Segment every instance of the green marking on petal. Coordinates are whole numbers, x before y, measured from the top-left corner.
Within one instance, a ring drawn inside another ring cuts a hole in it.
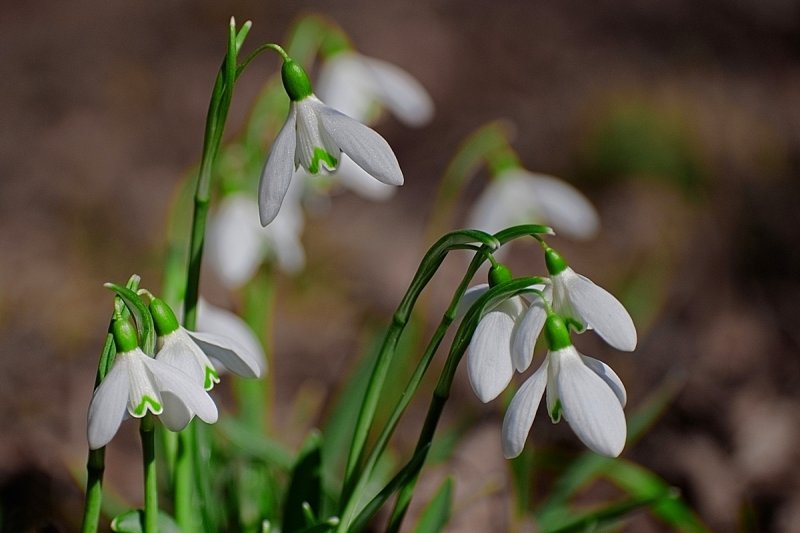
[[[320,169],[320,162],[324,162],[328,168],[335,169],[338,164],[338,159],[322,148],[316,147],[314,150],[311,163],[308,169],[310,173],[317,174]]]
[[[141,400],[138,406],[134,410],[134,417],[143,417],[146,413],[149,405],[151,411],[155,414],[160,414],[163,409],[160,403],[153,398],[147,395],[144,395]]]
[[[557,399],[553,408],[549,413],[550,418],[553,423],[557,423],[560,421],[561,417],[562,408],[560,399]]]
[[[217,371],[213,367],[207,366],[205,369],[204,386],[205,390],[211,390],[215,383],[219,383],[220,380]]]

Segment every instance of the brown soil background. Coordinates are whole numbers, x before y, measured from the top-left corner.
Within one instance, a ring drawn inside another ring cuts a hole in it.
[[[527,168],[565,177],[586,191],[599,208],[604,230],[589,244],[557,241],[576,269],[622,295],[637,280],[649,289],[649,303],[637,316],[641,345],[633,355],[617,353],[585,335],[578,347],[610,362],[628,386],[632,410],[664,379],[676,379],[682,386],[668,413],[624,456],[647,466],[678,487],[713,530],[797,531],[800,520],[800,360],[797,318],[800,314],[798,201],[800,197],[800,6],[787,0],[669,1],[461,2],[387,3],[353,0],[334,3],[290,2],[48,2],[36,0],[0,7],[0,323],[0,401],[4,408],[0,442],[0,493],[7,530],[74,530],[83,496],[69,473],[80,470],[85,459],[85,413],[111,300],[102,282],[126,279],[133,270],[157,285],[162,247],[160,234],[173,187],[200,154],[203,121],[229,15],[255,21],[249,44],[280,40],[296,14],[316,9],[342,24],[361,51],[399,64],[415,74],[432,93],[438,112],[432,125],[414,132],[387,118],[379,127],[398,153],[408,183],[392,203],[377,206],[348,195],[335,198],[328,214],[311,220],[305,238],[310,266],[299,280],[283,280],[274,369],[278,413],[286,412],[300,389],[328,398],[356,349],[358,329],[369,318],[389,318],[426,245],[424,233],[439,175],[464,136],[488,120],[509,117],[516,126],[516,146]],[[502,531],[508,529],[508,476],[496,441],[502,414],[498,404],[479,405],[462,374],[448,415],[471,413],[475,422],[450,465],[429,471],[428,485],[444,471],[453,471],[458,485],[453,531]],[[627,105],[643,110],[675,128],[705,180],[689,195],[664,177],[637,170],[598,176],[586,153],[609,115]],[[109,450],[109,487],[135,503],[138,497],[135,432],[128,427]],[[260,85],[278,64],[266,59],[246,74],[235,97],[229,132],[241,125]],[[551,427],[540,413],[529,445],[580,448],[565,427]],[[512,261],[516,274],[542,272],[539,255],[520,248]],[[643,514],[624,527],[631,531],[663,530],[658,522]],[[203,290],[220,303],[235,303],[208,275]],[[338,280],[333,292],[319,297],[314,276]],[[429,304],[437,310],[450,290],[446,279]],[[295,445],[305,432],[299,428],[285,439]],[[454,282],[460,263],[449,266]],[[484,498],[487,481],[496,488]],[[477,181],[466,197],[478,194]]]

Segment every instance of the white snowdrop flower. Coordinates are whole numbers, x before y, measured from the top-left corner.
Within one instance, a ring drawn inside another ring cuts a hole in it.
[[[94,392],[88,412],[87,435],[90,449],[97,449],[106,445],[116,433],[126,413],[136,418],[141,418],[149,411],[160,418],[166,427],[173,431],[181,431],[195,415],[207,423],[215,423],[219,415],[216,406],[204,389],[178,368],[148,356],[137,346],[136,331],[128,321],[116,320],[114,324],[114,335],[117,353],[113,366]]]
[[[466,354],[469,381],[476,395],[484,404],[497,397],[510,383],[515,369],[520,372],[527,369],[532,359],[532,349],[529,356],[519,358],[512,349],[512,340],[521,334],[517,333],[521,319],[531,302],[524,296],[512,296],[483,315],[476,328]],[[483,284],[470,288],[462,297],[457,314],[461,315],[483,294],[492,286],[511,279],[510,272],[502,265],[497,264],[490,271],[491,284]],[[539,290],[545,288],[539,285],[531,288]],[[533,305],[540,298],[533,296]],[[537,326],[540,331],[544,321]],[[533,335],[538,338],[538,329]]]
[[[305,265],[305,252],[301,242],[301,237],[304,225],[304,217],[301,202],[302,180],[297,177],[291,183],[282,208],[272,223],[265,228],[258,223],[259,207],[255,199],[244,193],[234,193],[223,198],[218,209],[210,219],[207,241],[207,256],[209,264],[225,286],[235,290],[250,280],[265,259],[273,258],[281,270],[291,274],[302,270]]]
[[[379,181],[391,185],[400,186],[403,182],[403,175],[396,158],[389,144],[375,131],[342,113],[324,104],[313,94],[310,82],[302,66],[285,56],[282,71],[283,84],[291,101],[289,115],[273,144],[266,162],[259,184],[259,206],[261,223],[265,226],[275,219],[286,194],[295,169],[299,166],[312,174],[335,171],[338,167],[343,153],[368,174]]]
[[[252,355],[259,365],[261,376],[267,372],[267,359],[260,341],[248,324],[237,315],[227,310],[209,303],[201,297],[198,302],[197,317],[197,330],[202,333],[212,333],[230,339],[240,346],[244,352]],[[213,365],[218,369],[222,368],[222,363]],[[214,361],[213,355],[211,356],[212,364]]]
[[[354,51],[345,49],[333,54],[322,64],[317,84],[319,97],[330,106],[359,121],[369,123],[374,117],[376,109],[385,108],[406,125],[414,127],[421,126],[429,122],[433,116],[434,106],[431,97],[422,85],[410,74],[396,65],[377,59],[365,56]]]
[[[557,233],[576,239],[587,239],[593,237],[599,229],[599,216],[589,200],[573,186],[555,177],[533,173],[518,167],[513,167],[499,173],[486,188],[475,203],[468,218],[468,226],[493,233],[514,225],[526,223],[544,223],[552,226]]]
[[[627,430],[623,408],[626,402],[626,393],[622,382],[612,369],[600,361],[579,353],[571,343],[566,325],[558,315],[551,315],[547,320],[545,327],[549,350],[545,360],[532,376],[519,388],[507,410],[502,427],[502,445],[504,456],[509,459],[518,456],[522,451],[543,394],[547,392],[546,402],[549,415],[555,423],[563,416],[580,440],[592,450],[604,456],[615,457],[621,453],[625,443]]]
[[[591,328],[611,346],[624,351],[633,351],[637,344],[637,333],[633,322],[627,310],[613,295],[584,276],[575,273],[555,250],[548,248],[545,252],[545,260],[552,284],[552,303],[554,311],[563,317],[576,321],[586,328]]]
[[[158,298],[152,298],[150,309],[158,336],[159,349],[156,355],[157,360],[174,366],[183,370],[197,383],[202,385],[205,390],[210,390],[219,380],[219,373],[211,358],[228,370],[240,376],[256,378],[261,376],[264,364],[260,362],[258,356],[252,353],[235,340],[215,333],[189,331],[179,325],[174,314],[167,304]]]

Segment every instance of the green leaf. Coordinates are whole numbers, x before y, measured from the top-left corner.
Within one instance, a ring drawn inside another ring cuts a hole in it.
[[[115,517],[111,523],[111,528],[114,532],[121,533],[144,533],[144,511],[141,509],[134,509],[126,512]],[[158,521],[159,533],[182,533],[179,527],[172,517],[163,512],[159,512]]]
[[[650,507],[652,512],[667,523],[677,528],[681,531],[701,533],[707,532],[708,528],[703,524],[697,516],[679,497],[676,489],[672,488],[658,476],[643,467],[624,460],[619,460],[611,464],[606,465],[602,472],[612,481],[617,484],[631,495],[635,497],[645,498],[660,495],[667,495],[668,497],[657,498]]]
[[[244,454],[260,459],[283,470],[287,471],[292,467],[294,456],[284,445],[253,430],[244,423],[231,417],[227,417],[219,421],[216,426],[224,437],[228,438],[234,446]]]
[[[618,503],[611,504],[594,511],[588,512],[578,516],[572,515],[566,523],[550,526],[539,524],[541,533],[567,533],[577,531],[596,531],[599,527],[613,523],[625,517],[632,512],[636,510],[651,504],[655,501],[668,496],[668,492],[664,494],[644,497],[634,498]]]
[[[156,341],[152,317],[147,307],[139,296],[129,288],[110,283],[103,285],[117,294],[123,301],[133,317],[137,327],[141,347],[144,352],[149,355],[154,355]]]
[[[450,519],[451,513],[453,496],[452,491],[453,483],[452,478],[447,478],[440,487],[434,497],[424,509],[416,526],[415,533],[437,533],[441,531]]]
[[[315,517],[319,516],[322,498],[322,473],[321,436],[318,432],[313,432],[306,440],[295,464],[283,509],[283,530],[288,532],[299,531],[310,525],[307,517],[308,513]],[[304,511],[304,503],[308,508]]]

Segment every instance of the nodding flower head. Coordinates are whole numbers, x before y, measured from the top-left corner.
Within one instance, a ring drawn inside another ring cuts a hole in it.
[[[295,169],[299,166],[311,174],[334,171],[338,168],[342,154],[346,154],[357,166],[379,181],[391,185],[403,185],[403,175],[396,158],[390,146],[378,133],[352,118],[324,104],[314,95],[308,77],[300,65],[286,56],[282,69],[282,77],[285,89],[291,100],[289,115],[272,146],[261,176],[259,188],[259,205],[261,222],[265,227],[276,217],[287,191]]]

